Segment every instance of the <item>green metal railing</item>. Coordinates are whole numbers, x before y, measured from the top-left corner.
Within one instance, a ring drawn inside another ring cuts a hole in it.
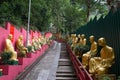
[[[120,10],[119,8],[116,12],[110,11],[107,16],[103,17],[102,15],[97,21],[97,17],[96,17],[92,20],[91,20],[85,25],[81,27],[77,30],[76,31],[75,33],[78,34],[85,34],[87,38],[91,35],[94,35],[97,42],[98,38],[103,37],[106,39],[108,45],[112,47],[113,47],[113,48],[115,52],[115,63],[112,67],[111,71],[109,72],[116,74],[118,75],[116,76],[120,75]]]

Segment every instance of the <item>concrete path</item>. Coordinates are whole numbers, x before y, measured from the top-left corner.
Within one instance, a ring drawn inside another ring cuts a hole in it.
[[[45,54],[45,56],[39,61],[37,65],[35,65],[35,67],[30,71],[31,72],[27,74],[27,76],[22,80],[55,80],[56,74],[55,76],[58,64],[58,62],[60,54],[61,47],[61,43],[55,42],[54,46],[53,46],[50,48],[48,50]]]

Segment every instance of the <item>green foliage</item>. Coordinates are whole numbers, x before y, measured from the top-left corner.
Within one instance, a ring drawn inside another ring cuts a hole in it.
[[[28,52],[32,52],[32,46],[28,46],[28,48],[27,46]]]
[[[67,7],[66,6],[65,13],[65,21],[66,31],[67,29],[70,33],[77,29],[79,26],[85,23],[84,17],[86,17],[82,14],[84,14],[84,11],[79,9],[80,8],[70,5]]]
[[[1,52],[2,63],[5,64],[9,64],[9,59],[11,58],[12,54],[11,52],[3,52],[2,54]]]
[[[74,2],[74,5],[80,6],[78,7],[84,11],[84,15],[87,15],[84,17],[86,21],[89,21],[91,15],[102,15],[100,14],[105,15],[108,13],[108,9],[106,4],[103,2],[107,2],[104,0],[71,0],[72,2],[73,4]]]
[[[119,75],[117,80],[120,80],[120,76]]]
[[[70,45],[72,45],[72,39],[70,39],[66,42]]]
[[[2,71],[0,71],[0,76],[2,76]]]
[[[87,12],[90,11],[90,13],[96,12],[97,9],[99,14],[103,13],[106,14],[106,10],[105,6],[100,3],[101,0],[98,0],[98,2],[94,0],[31,0],[31,10],[30,25],[30,29],[37,30],[37,29],[41,31],[48,31],[50,24],[51,23],[55,24],[54,25],[57,29],[57,31],[60,31],[65,34],[68,33],[70,33],[76,30],[77,28],[86,23],[87,16]],[[7,21],[11,22],[16,25],[21,26],[21,25],[26,26],[27,26],[28,14],[28,8],[29,0],[1,0],[0,3],[0,24],[2,24]],[[88,1],[90,1],[89,5],[88,2]],[[90,6],[89,8],[87,7]]]
[[[90,46],[88,45],[82,46],[84,45],[77,45],[76,44],[75,49],[83,54],[84,53],[85,53],[90,50]]]

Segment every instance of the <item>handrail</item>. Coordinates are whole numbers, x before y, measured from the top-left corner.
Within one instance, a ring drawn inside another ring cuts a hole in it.
[[[86,70],[82,65],[80,61],[78,59],[70,48],[71,47],[67,44],[66,43],[67,50],[70,55],[71,60],[75,69],[77,76],[79,80],[94,80],[92,78]]]

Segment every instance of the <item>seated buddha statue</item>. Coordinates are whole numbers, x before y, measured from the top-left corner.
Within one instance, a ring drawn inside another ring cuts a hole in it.
[[[86,39],[84,34],[80,35],[78,35],[79,39],[78,37],[78,43],[77,41],[78,46],[77,44],[78,51],[77,55],[78,54],[80,55],[78,56],[80,60],[81,61],[83,53],[86,53],[88,50],[87,46],[88,47],[86,44]]]
[[[80,39],[80,43],[79,41],[80,45],[81,45],[85,46],[86,44],[86,39],[84,34],[82,34]]]
[[[33,48],[34,46],[34,50],[35,52],[38,48],[39,50],[39,46],[36,38],[34,37],[33,36],[32,43]]]
[[[76,34],[73,34],[72,43],[71,47],[74,52],[75,47],[77,44],[78,37],[77,39]]]
[[[26,55],[28,51],[26,47],[24,47],[23,41],[23,37],[24,36],[20,35],[16,42],[16,48],[18,51],[18,56],[21,57],[26,57]]]
[[[82,35],[78,34],[76,39],[76,43],[75,47],[76,45],[75,49],[75,53],[76,57],[79,57],[80,52],[79,49],[80,44],[81,46],[80,39],[81,41],[81,36]]]
[[[7,40],[6,38],[5,45],[4,52],[8,52],[9,54],[9,52],[13,54],[12,55],[10,59],[11,60],[18,61],[17,56],[17,52],[15,51],[11,40],[12,40],[12,36],[13,35],[9,34]]]
[[[106,43],[106,40],[103,38],[99,38],[98,43],[99,46],[102,46],[102,48],[100,52],[100,57],[94,57],[90,59],[89,64],[89,72],[93,74],[104,74],[108,73],[109,69],[112,65],[114,62],[114,57],[115,59],[113,48],[109,47]]]
[[[35,52],[34,49],[34,47],[31,43],[29,38],[28,41],[28,45],[27,46],[28,52]]]
[[[46,40],[45,36],[41,36],[41,44],[44,45],[47,43]]]
[[[40,45],[41,41],[41,37],[38,37],[37,40],[38,47],[40,50],[41,47],[41,43]]]
[[[82,63],[84,67],[84,68],[88,68],[88,66],[90,58],[94,57],[97,52],[97,44],[94,40],[94,36],[90,36],[89,39],[91,44],[90,51],[87,52],[83,54],[82,59]]]

